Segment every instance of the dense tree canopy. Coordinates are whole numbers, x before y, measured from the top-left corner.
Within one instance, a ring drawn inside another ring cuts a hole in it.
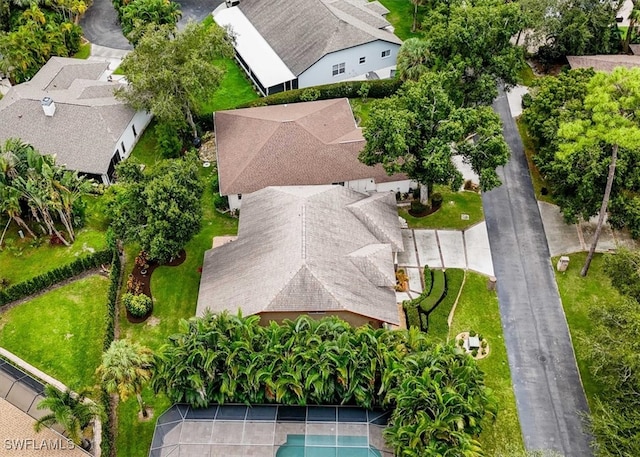
[[[135,47],[148,26],[167,25],[175,29],[177,23],[181,16],[180,6],[178,3],[168,0],[136,0],[130,1],[114,0],[113,3],[119,17],[123,34]]]
[[[179,252],[199,229],[202,215],[200,200],[203,190],[198,174],[198,160],[195,154],[189,154],[182,159],[162,161],[148,173],[143,173],[135,162],[126,161],[118,165],[117,172],[118,182],[109,189],[109,198],[108,213],[112,220],[112,226],[117,236],[126,241],[137,241],[153,260],[166,261],[178,254]]]
[[[61,56],[66,57],[75,54],[79,49],[82,30],[76,23],[80,14],[86,12],[87,4],[79,0],[72,2],[56,1],[40,8],[37,2],[29,2],[17,5],[13,2],[7,2],[3,11],[2,0],[0,0],[0,22],[3,18],[3,12],[15,18],[4,24],[0,23],[0,71],[7,73],[16,84],[30,79],[52,56]],[[2,32],[3,27],[6,32]]]
[[[434,1],[423,23],[424,39],[412,38],[404,43],[398,55],[398,72],[402,79],[416,80],[427,71],[446,72],[449,76],[449,93],[458,104],[468,106],[478,104],[490,104],[497,94],[497,83],[515,84],[518,72],[524,63],[522,50],[510,42],[511,37],[518,33],[524,26],[523,18],[517,3],[502,2],[494,0],[475,0],[471,2],[456,0],[449,2]]]
[[[299,404],[354,404],[368,408],[379,406],[394,409],[386,437],[399,455],[451,455],[482,456],[482,451],[476,439],[481,431],[484,417],[495,413],[495,404],[491,392],[484,387],[484,376],[473,359],[452,345],[430,347],[426,341],[426,336],[415,328],[408,331],[389,331],[367,327],[353,328],[343,321],[333,317],[317,321],[305,316],[279,324],[273,322],[267,327],[259,326],[259,317],[206,314],[202,317],[180,322],[180,333],[172,336],[157,358],[153,386],[156,391],[165,393],[173,402],[186,402],[196,407],[225,402]]]
[[[184,30],[176,33],[172,25],[150,26],[141,38],[133,52],[127,55],[120,67],[129,81],[129,86],[118,91],[116,96],[130,103],[134,108],[147,110],[152,113],[161,121],[175,126],[188,124],[194,137],[198,137],[193,115],[197,114],[201,101],[209,97],[219,85],[225,71],[213,63],[214,60],[226,56],[232,56],[233,48],[225,30],[215,24],[207,25],[190,23]]]
[[[452,156],[460,154],[480,177],[480,185],[483,190],[489,190],[501,184],[495,169],[508,161],[509,151],[503,137],[499,117],[488,107],[460,108],[453,102],[444,88],[447,78],[445,74],[426,73],[418,82],[406,82],[398,95],[372,103],[369,119],[363,125],[367,145],[360,155],[360,160],[367,165],[381,163],[388,173],[404,173],[425,186],[436,184],[446,184],[457,190],[462,184],[462,176],[452,161]]]

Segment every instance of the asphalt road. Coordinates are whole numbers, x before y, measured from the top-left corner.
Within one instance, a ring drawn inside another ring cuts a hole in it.
[[[129,50],[133,48],[123,35],[119,24],[117,20],[117,15],[113,6],[111,0],[94,0],[92,5],[81,20],[80,24],[83,29],[85,38],[92,43],[102,46],[116,49]],[[179,29],[185,26],[190,20],[198,22],[201,21],[219,5],[224,1],[222,0],[177,0],[181,7],[182,17],[178,24]]]
[[[525,446],[529,449],[552,449],[566,456],[584,457],[593,455],[589,445],[590,438],[585,432],[580,415],[589,411],[580,379],[564,313],[557,289],[542,221],[536,202],[520,136],[511,115],[505,94],[501,91],[494,104],[494,109],[502,118],[504,134],[512,153],[511,159],[500,173],[503,183],[501,187],[483,194],[483,203],[498,289],[499,304],[512,379]]]

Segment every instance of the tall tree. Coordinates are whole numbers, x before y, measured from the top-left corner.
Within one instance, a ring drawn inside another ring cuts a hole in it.
[[[451,159],[453,155],[460,155],[480,177],[480,185],[483,190],[489,190],[501,184],[495,168],[506,164],[509,157],[509,151],[502,135],[501,123],[498,117],[489,107],[458,108],[443,87],[447,82],[447,75],[428,73],[417,82],[407,82],[398,95],[372,103],[369,119],[362,125],[367,143],[360,155],[360,160],[367,165],[382,164],[388,174],[403,173],[422,184],[421,200],[426,201],[431,188],[435,184],[446,184],[457,190],[462,184],[462,176]]]
[[[44,427],[50,427],[55,424],[58,424],[65,429],[70,439],[77,445],[82,445],[86,447],[85,441],[83,438],[83,432],[100,413],[100,410],[95,403],[86,399],[86,392],[81,392],[76,395],[67,390],[63,393],[50,385],[45,385],[45,398],[38,403],[37,409],[47,409],[51,411],[37,420],[34,424],[35,431],[38,432]]]
[[[495,0],[476,0],[471,2],[458,0],[442,2],[439,7],[432,10],[425,20],[424,26],[428,52],[431,57],[431,70],[438,72],[446,71],[455,75],[455,92],[451,92],[458,102],[468,106],[476,104],[490,104],[497,95],[497,83],[501,82],[510,85],[515,85],[518,73],[524,64],[523,50],[511,43],[511,38],[523,29],[525,22],[524,18],[517,2],[506,2]]]
[[[397,62],[397,69],[399,76],[403,81],[410,80],[416,81],[431,68],[434,60],[430,53],[428,41],[418,38],[408,38],[402,45],[398,53]]]
[[[596,230],[585,264],[581,272],[581,276],[586,276],[597,245],[607,211],[616,173],[616,168],[619,154],[624,156],[624,160],[631,166],[635,165],[634,155],[640,148],[640,69],[628,69],[620,67],[609,74],[597,73],[588,84],[583,110],[574,114],[576,118],[560,124],[558,132],[558,149],[555,168],[559,173],[564,174],[567,181],[574,183],[582,178],[585,166],[594,169],[608,167],[604,189],[595,187],[593,182],[589,183],[582,180],[580,184],[589,186],[602,196]],[[581,188],[575,197],[590,191]],[[576,167],[567,167],[567,165],[576,165]]]
[[[147,412],[141,395],[144,385],[151,379],[153,362],[153,354],[151,350],[136,343],[122,339],[113,341],[110,347],[102,354],[102,362],[96,372],[104,388],[110,393],[117,393],[123,402],[132,395],[136,396],[142,415],[147,418]]]
[[[200,201],[203,189],[198,174],[198,159],[193,153],[179,160],[166,160],[157,165],[149,174],[142,174],[137,164],[127,161],[119,165],[117,169],[118,183],[113,185],[108,191],[109,198],[108,213],[112,221],[112,226],[117,236],[126,241],[137,241],[153,260],[166,261],[177,255],[186,244],[199,230],[202,213]]]
[[[171,25],[150,26],[142,36],[135,49],[124,59],[121,68],[129,82],[128,87],[119,90],[115,95],[128,102],[136,109],[144,109],[154,114],[159,120],[176,125],[188,125],[195,139],[198,135],[194,118],[202,101],[218,88],[225,70],[213,63],[215,59],[233,56],[233,50],[230,39],[224,30],[215,24],[206,25],[190,23],[183,31],[175,33]]]

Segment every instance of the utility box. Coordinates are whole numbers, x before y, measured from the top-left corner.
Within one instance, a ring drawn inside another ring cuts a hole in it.
[[[569,265],[570,258],[567,256],[561,256],[557,263],[557,271],[561,272],[565,272],[567,269]]]

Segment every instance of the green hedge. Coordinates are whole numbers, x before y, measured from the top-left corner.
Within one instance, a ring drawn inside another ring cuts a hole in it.
[[[439,268],[432,272],[433,278],[433,283],[429,294],[421,298],[419,305],[422,311],[428,314],[439,304],[446,295],[447,291],[447,284],[445,272]]]
[[[405,311],[407,322],[408,327],[417,327],[422,329],[420,317],[417,304],[413,300],[409,301],[410,300],[403,302],[403,306]]]
[[[423,271],[424,285],[423,295],[426,296],[430,294],[433,286],[433,272],[426,264]]]
[[[395,94],[402,84],[398,78],[390,79],[363,81],[345,81],[332,84],[318,86],[281,92],[261,98],[252,101],[238,106],[237,108],[242,108],[300,102],[305,101],[330,99],[339,98],[354,98],[361,97],[363,92],[367,92],[367,97],[372,98],[383,98]]]
[[[8,287],[0,292],[0,306],[36,293],[52,285],[75,276],[90,269],[98,267],[101,264],[106,264],[112,262],[112,251],[106,248],[105,250],[97,251],[85,257],[79,258],[68,264],[55,268],[35,277]]]

